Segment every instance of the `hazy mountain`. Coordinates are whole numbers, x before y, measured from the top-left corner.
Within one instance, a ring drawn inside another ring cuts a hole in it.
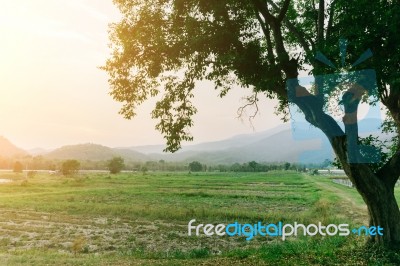
[[[180,150],[171,157],[177,157],[178,158],[182,156],[176,154],[179,154],[188,152],[191,154],[195,151],[218,151],[231,148],[244,146],[255,142],[263,139],[284,130],[288,130],[290,128],[290,124],[284,124],[268,130],[251,134],[244,134],[233,136],[233,137],[217,141],[207,142],[202,143],[198,144],[188,145],[183,146],[181,150]],[[163,154],[163,150],[165,147],[165,145],[144,145],[142,146],[132,146],[127,148],[133,150],[143,153],[148,154]]]
[[[156,160],[164,159],[170,161],[190,161],[197,160],[203,163],[213,164],[240,163],[248,162],[253,160],[261,162],[277,162],[286,161],[291,162],[314,163],[322,162],[326,159],[333,159],[333,155],[332,150],[328,144],[326,139],[322,134],[308,130],[309,134],[307,139],[296,139],[294,133],[289,128],[271,135],[271,132],[265,132],[252,139],[252,134],[245,137],[241,135],[241,143],[224,149],[218,150],[213,149],[200,151],[193,150],[178,152],[174,154],[149,154],[148,156]],[[223,141],[222,146],[228,141]],[[276,132],[275,129],[272,133]]]
[[[146,155],[142,153],[130,149],[124,148],[116,148],[112,149],[117,155],[122,157],[129,161],[146,161],[151,159]]]
[[[27,150],[28,153],[34,156],[41,155],[43,155],[51,152],[53,150],[49,150],[41,148],[35,148]]]
[[[85,144],[65,146],[50,152],[44,156],[53,159],[59,159],[63,160],[67,159],[90,160],[94,161],[103,160],[108,160],[115,156],[120,156],[124,158],[128,161],[147,161],[151,160],[180,161],[184,161],[188,162],[196,160],[208,164],[229,164],[237,162],[242,163],[254,160],[260,162],[283,162],[281,161],[308,163],[321,163],[326,159],[333,160],[333,154],[332,149],[327,139],[320,130],[304,122],[300,122],[293,124],[285,124],[269,130],[252,134],[245,134],[239,135],[223,140],[203,143],[194,145],[186,145],[179,151],[175,153],[163,153],[164,145],[159,145],[137,146],[125,148],[111,148],[94,144]],[[377,126],[381,122],[378,120],[360,122],[360,134],[366,136],[372,131],[376,131],[371,125]]]
[[[191,151],[217,151],[225,149],[237,148],[245,146],[256,142],[264,139],[282,131],[290,129],[290,124],[284,124],[277,127],[273,128],[269,130],[259,132],[251,134],[245,134],[237,135],[227,139],[218,141],[208,142],[203,143],[195,145],[187,145],[182,148],[182,152]]]
[[[118,149],[127,149],[136,151],[142,153],[146,154],[159,153],[163,153],[163,149],[165,148],[165,145],[143,145],[141,146],[121,147],[115,148]]]
[[[238,135],[225,140],[210,142],[194,145],[187,145],[181,150],[173,154],[161,153],[162,146],[153,146],[149,150],[143,145],[141,151],[145,153],[149,151],[148,155],[152,160],[185,161],[189,162],[195,160],[205,163],[211,164],[238,163],[248,162],[253,160],[261,162],[278,162],[282,161],[308,163],[320,163],[327,159],[333,160],[334,156],[332,149],[327,139],[320,130],[310,125],[309,123],[300,121],[292,124],[285,124],[269,130],[253,134]],[[379,132],[379,126],[381,122],[379,119],[363,119],[359,124],[359,129],[360,135],[364,137],[370,134]],[[388,139],[388,136],[380,135],[381,140]]]
[[[141,161],[146,159],[146,155],[140,153],[132,150],[126,149],[113,149],[105,146],[94,144],[83,144],[64,146],[48,153],[44,156],[50,159],[55,159],[64,160],[68,159],[85,160],[97,161],[108,160],[116,156],[122,156],[125,160],[136,161]]]
[[[0,137],[0,156],[7,157],[19,156],[23,155],[27,155],[27,152],[22,149],[19,148],[13,144],[7,139],[1,136]]]

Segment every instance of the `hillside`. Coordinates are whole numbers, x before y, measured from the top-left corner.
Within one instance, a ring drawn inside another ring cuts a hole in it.
[[[18,156],[22,156],[27,154],[27,152],[22,149],[19,148],[12,143],[7,139],[2,136],[0,136],[0,156],[5,157],[11,157]]]
[[[186,153],[191,154],[194,152],[204,152],[219,151],[232,148],[236,148],[245,146],[273,135],[282,131],[290,129],[290,124],[284,124],[268,130],[249,134],[236,135],[226,139],[215,141],[207,142],[196,144],[183,145],[182,149],[175,154],[179,154]],[[148,154],[163,154],[163,150],[165,147],[165,145],[146,145],[144,146],[138,146],[126,147],[129,149],[137,151],[141,153]]]
[[[253,160],[261,162],[279,162],[286,161],[291,162],[314,163],[320,163],[327,159],[333,160],[333,155],[332,150],[327,143],[327,139],[321,134],[314,132],[315,136],[310,129],[309,138],[302,140],[294,139],[292,130],[286,129],[271,135],[268,131],[254,138],[248,134],[247,139],[243,139],[236,145],[218,150],[213,149],[207,150],[190,150],[178,152],[174,154],[160,154],[154,153],[147,156],[157,160],[162,159],[170,161],[192,161],[196,160],[203,163],[216,164],[245,163]]]
[[[62,160],[74,158],[80,160],[86,160],[97,161],[108,160],[115,156],[121,156],[127,161],[156,161],[160,160],[171,161],[179,161],[190,162],[196,160],[208,164],[222,164],[243,163],[251,161],[266,162],[280,162],[321,163],[327,159],[333,160],[333,152],[327,138],[323,135],[321,131],[311,126],[307,123],[298,122],[294,125],[284,124],[266,131],[259,132],[251,134],[242,134],[218,141],[208,142],[192,145],[186,145],[179,151],[175,153],[162,153],[164,145],[155,145],[111,148],[95,144],[85,144],[65,146],[48,153],[44,156],[50,159],[58,159]],[[371,125],[379,125],[380,121],[367,120],[360,124],[360,135],[367,136],[371,130]],[[388,136],[381,135],[382,138],[388,138]]]
[[[132,150],[122,149],[114,149],[104,146],[96,144],[83,144],[64,146],[46,154],[45,157],[51,159],[57,159],[62,160],[71,159],[82,160],[101,161],[108,160],[116,156],[122,156],[125,160],[134,161],[142,161],[146,159],[146,155],[140,153]]]
[[[333,161],[334,157],[333,151],[326,136],[318,129],[305,122],[297,122],[291,125],[287,124],[281,125],[272,129],[252,134],[247,134],[235,136],[224,140],[184,146],[183,149],[173,154],[167,154],[155,151],[162,147],[152,146],[146,146],[136,147],[144,153],[149,152],[148,156],[155,160],[180,161],[184,161],[188,162],[196,160],[208,164],[217,164],[244,163],[254,160],[260,162],[280,162],[285,161],[289,162],[310,163],[322,163],[327,159]],[[381,122],[379,119],[365,119],[360,122],[359,127],[360,136],[365,137],[371,134],[375,134],[380,131],[379,126]],[[390,135],[385,135],[379,134],[381,140],[389,139]]]

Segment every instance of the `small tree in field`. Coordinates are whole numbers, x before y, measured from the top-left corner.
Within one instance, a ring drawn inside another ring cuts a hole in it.
[[[108,169],[109,169],[111,174],[115,174],[120,173],[123,168],[124,170],[125,165],[124,163],[124,159],[121,157],[115,157],[109,161],[108,165]]]
[[[80,162],[76,160],[66,160],[68,161],[64,161],[61,168],[61,173],[62,171],[63,175],[73,175],[78,173],[80,166]]]
[[[21,162],[17,161],[14,163],[13,170],[13,172],[18,173],[22,173],[23,171],[23,166]]]
[[[140,169],[143,175],[146,175],[148,171],[148,168],[146,166],[142,166],[141,169]]]
[[[255,172],[258,166],[258,163],[254,161],[250,161],[252,162],[248,162],[250,163],[248,164],[250,168],[251,168],[253,172]]]
[[[189,166],[189,170],[193,172],[198,172],[202,171],[203,168],[201,163],[197,161],[194,161],[190,163]]]

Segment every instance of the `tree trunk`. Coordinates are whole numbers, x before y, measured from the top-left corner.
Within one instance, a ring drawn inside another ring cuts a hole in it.
[[[375,236],[369,236],[368,243],[382,245],[388,248],[395,249],[400,248],[400,212],[394,193],[394,186],[385,184],[384,182],[379,180],[380,184],[376,184],[367,187],[362,184],[355,184],[358,191],[364,199],[368,209],[370,220],[370,226],[380,227],[383,228],[383,235],[376,234]]]
[[[369,242],[378,244],[389,248],[400,249],[400,211],[394,193],[394,187],[400,172],[400,151],[395,154],[378,172],[374,173],[374,170],[367,164],[374,163],[371,158],[362,156],[357,142],[358,138],[358,128],[357,113],[358,105],[361,99],[362,91],[357,85],[352,87],[342,96],[342,103],[345,108],[345,116],[342,118],[345,126],[345,132],[341,129],[336,121],[323,110],[324,102],[323,98],[319,94],[313,95],[298,83],[296,61],[290,61],[286,66],[285,72],[288,78],[287,83],[287,93],[288,101],[297,105],[304,114],[307,121],[322,131],[328,138],[336,155],[340,162],[346,174],[355,186],[358,191],[361,195],[368,208],[370,219],[370,226],[380,227],[384,229],[381,235],[370,236]]]
[[[379,244],[387,247],[396,249],[400,247],[400,211],[394,193],[394,189],[395,183],[391,178],[375,174],[365,163],[373,163],[371,154],[362,156],[357,141],[359,137],[358,130],[358,122],[357,115],[358,107],[361,97],[364,93],[363,88],[357,86],[353,86],[344,93],[342,100],[345,109],[345,113],[343,120],[345,126],[346,142],[346,152],[338,152],[342,157],[342,162],[347,161],[347,173],[361,195],[368,208],[370,219],[370,227],[374,226],[377,230],[375,235],[370,235],[369,242]],[[383,229],[380,235],[379,227]]]

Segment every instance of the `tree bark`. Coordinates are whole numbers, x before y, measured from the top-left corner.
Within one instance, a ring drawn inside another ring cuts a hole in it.
[[[357,114],[359,103],[364,92],[361,86],[354,85],[343,94],[342,101],[345,109],[345,113],[343,120],[345,126],[346,140],[347,148],[346,146],[349,175],[358,191],[362,196],[368,208],[370,219],[370,226],[375,226],[375,228],[383,228],[383,234],[370,235],[369,243],[377,243],[392,248],[398,248],[400,243],[400,211],[394,193],[395,182],[391,182],[392,178],[379,177],[369,169],[368,165],[362,165],[369,162],[368,153],[364,159],[360,152],[360,148],[357,143],[358,137],[358,127]],[[341,153],[344,158],[346,154]]]
[[[357,142],[358,137],[357,116],[358,100],[353,98],[348,102],[344,102],[346,115],[343,117],[346,135],[333,141],[332,144],[336,155],[339,159],[347,175],[354,185],[366,204],[368,209],[370,220],[370,226],[380,227],[383,228],[383,235],[370,235],[368,242],[379,244],[388,248],[398,249],[400,246],[400,211],[394,193],[395,182],[392,181],[397,179],[390,176],[382,176],[375,173],[371,169],[361,156]]]
[[[377,181],[381,183],[371,190],[359,184],[355,184],[356,188],[363,198],[363,199],[367,206],[370,219],[370,226],[381,227],[383,228],[383,235],[370,236],[368,242],[382,245],[386,247],[396,249],[400,248],[400,212],[394,193],[394,187],[390,185],[389,186],[382,181]]]

